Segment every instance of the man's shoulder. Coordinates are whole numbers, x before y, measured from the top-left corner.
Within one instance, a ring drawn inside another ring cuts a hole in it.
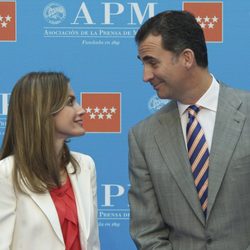
[[[250,91],[241,89],[227,85],[227,84],[220,82],[220,88],[219,101],[224,101],[228,103],[231,103],[231,105],[236,106],[241,103],[248,106],[250,105]]]
[[[224,91],[229,93],[241,96],[250,96],[250,91],[248,90],[241,89],[236,87],[233,87],[221,81],[218,81],[220,85],[222,91],[224,92]]]

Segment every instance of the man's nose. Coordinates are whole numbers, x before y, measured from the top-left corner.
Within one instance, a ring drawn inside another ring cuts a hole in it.
[[[150,80],[152,80],[154,76],[152,71],[153,70],[149,68],[151,67],[144,66],[143,79],[144,82],[150,82]]]

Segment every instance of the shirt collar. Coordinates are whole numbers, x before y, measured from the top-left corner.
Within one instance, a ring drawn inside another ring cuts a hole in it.
[[[218,101],[219,93],[219,84],[218,82],[212,74],[211,73],[212,78],[212,82],[210,86],[206,92],[203,95],[196,103],[197,106],[201,106],[206,109],[216,112],[217,110]],[[177,103],[180,115],[181,116],[184,114],[189,105],[185,104],[180,103],[182,102],[177,101]]]

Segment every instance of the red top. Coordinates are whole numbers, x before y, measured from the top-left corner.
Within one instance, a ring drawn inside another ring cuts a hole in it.
[[[66,248],[66,250],[81,250],[81,248],[79,236],[78,219],[76,203],[75,204],[75,199],[73,191],[69,177],[67,177],[66,183],[59,188],[52,189],[50,192],[51,196],[56,208],[61,226],[63,236]]]

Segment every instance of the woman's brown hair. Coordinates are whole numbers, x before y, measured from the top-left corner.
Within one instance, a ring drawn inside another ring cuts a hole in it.
[[[13,155],[14,159],[13,179],[16,188],[21,191],[25,191],[23,185],[31,191],[39,193],[43,193],[50,189],[61,185],[60,176],[60,172],[70,161],[74,168],[74,174],[78,167],[77,163],[71,155],[65,142],[59,158],[59,161],[55,151],[54,138],[54,122],[53,115],[62,109],[67,101],[69,90],[69,79],[63,73],[51,72],[33,72],[24,76],[17,82],[12,91],[9,104],[6,129],[1,150],[0,159]]]

